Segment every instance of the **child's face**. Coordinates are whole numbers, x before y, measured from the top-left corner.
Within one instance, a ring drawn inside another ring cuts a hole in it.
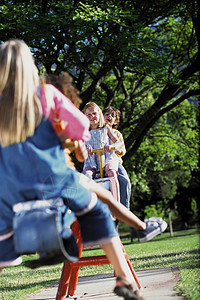
[[[116,117],[114,110],[113,112],[111,112],[113,111],[109,112],[108,111],[104,113],[104,120],[106,123],[107,124],[112,127],[115,123]]]
[[[95,129],[99,127],[98,126],[100,121],[100,116],[97,108],[88,107],[85,112],[85,114],[88,118],[90,121],[90,127],[91,129]]]

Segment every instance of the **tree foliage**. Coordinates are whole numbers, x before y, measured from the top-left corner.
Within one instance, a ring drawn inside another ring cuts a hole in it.
[[[126,0],[90,1],[48,0],[0,1],[0,42],[15,38],[23,39],[31,47],[37,65],[41,72],[58,74],[66,70],[73,76],[76,87],[80,90],[83,104],[92,100],[99,104],[102,108],[111,104],[121,110],[121,118],[120,129],[124,135],[127,151],[124,160],[132,180],[136,185],[143,198],[146,192],[148,203],[156,195],[155,199],[167,199],[175,197],[179,184],[188,185],[181,180],[183,174],[190,173],[188,183],[191,178],[191,171],[198,169],[197,140],[198,136],[197,111],[197,100],[200,96],[199,82],[200,60],[200,6],[198,0]],[[170,180],[176,184],[169,185]]]

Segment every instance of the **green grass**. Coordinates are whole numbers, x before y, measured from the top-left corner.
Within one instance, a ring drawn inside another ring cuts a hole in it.
[[[136,238],[133,244],[130,243],[130,238],[124,237],[122,235],[122,241],[127,253],[131,260],[135,270],[144,270],[149,269],[175,267],[179,269],[181,278],[176,287],[177,294],[185,296],[188,299],[196,300],[200,298],[199,277],[200,279],[199,252],[199,234],[197,230],[189,230],[185,231],[174,232],[173,237],[167,232],[146,243],[139,243]],[[12,299],[16,300],[24,297],[29,294],[46,287],[58,281],[60,277],[62,268],[62,264],[52,266],[44,267],[34,270],[30,270],[22,265],[15,267],[3,269],[0,279],[0,299],[4,300],[8,300]],[[93,275],[98,273],[113,272],[111,265],[102,265],[100,266],[93,266],[83,267],[80,269],[79,276]],[[96,255],[104,254],[101,249],[90,249],[83,252],[83,256]],[[24,261],[35,258],[35,255],[22,257]]]

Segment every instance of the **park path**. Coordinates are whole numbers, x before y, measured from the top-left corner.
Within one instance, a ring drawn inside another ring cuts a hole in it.
[[[184,298],[176,295],[174,288],[179,280],[179,273],[177,269],[173,268],[163,268],[161,269],[156,269],[141,271],[136,272],[143,289],[143,295],[146,300],[183,300]],[[112,300],[123,299],[115,295],[112,291],[115,285],[115,279],[112,274],[99,274],[99,275],[80,277],[79,280],[76,293],[73,297],[66,298],[66,299],[89,300]],[[58,283],[56,283],[49,288],[45,289],[38,293],[32,294],[20,300],[53,300],[56,298]]]

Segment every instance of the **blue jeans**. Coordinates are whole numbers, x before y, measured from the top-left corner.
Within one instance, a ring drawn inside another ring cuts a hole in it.
[[[119,163],[118,172],[118,177],[120,188],[120,201],[123,205],[129,209],[130,209],[130,203],[131,187],[131,183],[127,173],[125,169],[121,163]]]

